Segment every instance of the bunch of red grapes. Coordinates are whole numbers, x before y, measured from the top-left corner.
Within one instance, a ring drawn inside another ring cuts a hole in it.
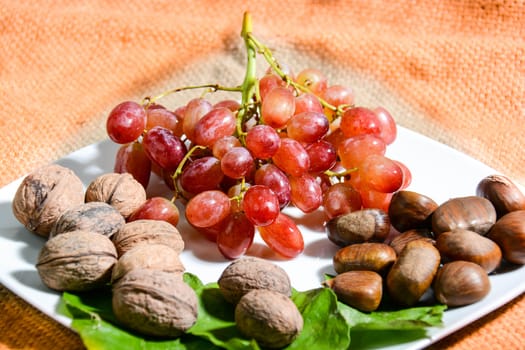
[[[283,75],[270,71],[256,81],[255,93],[244,103],[232,99],[213,104],[204,97],[192,99],[184,106],[171,110],[149,99],[140,104],[135,102],[123,102],[113,109],[107,118],[107,133],[112,140],[122,145],[116,156],[115,171],[130,173],[147,188],[152,171],[160,175],[178,198],[186,202],[185,215],[189,223],[209,239],[217,243],[218,248],[225,257],[232,259],[242,256],[251,245],[257,231],[268,246],[283,257],[292,258],[303,252],[304,244],[302,234],[292,219],[281,211],[290,204],[307,214],[323,207],[327,220],[363,208],[387,209],[393,193],[408,186],[411,179],[410,171],[401,163],[385,156],[386,149],[396,138],[396,124],[389,112],[382,107],[371,109],[354,105],[354,94],[351,88],[339,85],[329,85],[326,76],[318,69],[306,69],[295,75],[289,72]],[[169,218],[169,207],[176,208],[168,199],[152,198],[131,218]],[[177,224],[178,214],[171,214],[172,223]]]

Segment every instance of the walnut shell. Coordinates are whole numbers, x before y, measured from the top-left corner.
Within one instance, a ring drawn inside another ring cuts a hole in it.
[[[184,242],[177,228],[167,222],[159,220],[151,220],[143,219],[126,223],[112,238],[117,250],[119,257],[137,245],[145,243],[152,244],[164,244],[169,246],[179,254],[184,248]]]
[[[28,230],[44,237],[48,237],[51,230],[55,223],[65,210],[69,209],[72,206],[78,205],[84,202],[84,187],[81,181],[73,171],[60,165],[52,164],[38,169],[25,177],[19,186],[13,200],[12,206],[13,214]]]
[[[138,245],[121,256],[112,271],[112,282],[114,283],[119,279],[129,272],[135,269],[145,269],[176,273],[182,275],[185,269],[179,258],[179,253],[167,245],[159,244],[141,244],[143,245]]]
[[[254,289],[264,289],[278,292],[288,297],[291,296],[291,283],[289,277],[284,269],[272,263],[260,258],[252,257],[244,257],[232,262],[228,265],[219,278],[218,283],[221,293],[227,301],[234,304],[238,302],[243,295]]]
[[[64,232],[79,230],[89,231],[102,234],[110,237],[120,230],[125,225],[125,219],[114,207],[104,202],[90,202],[75,206],[65,211],[59,218],[51,231],[50,236],[51,237]]]
[[[198,300],[195,292],[176,274],[162,271],[135,269],[123,276],[113,287],[112,306],[115,316],[123,325],[144,335],[163,337],[177,337],[187,330],[197,321]]]
[[[243,296],[235,307],[235,321],[240,332],[247,337],[255,339],[261,346],[269,348],[281,348],[289,344],[296,339],[302,330],[304,323],[302,316],[296,306],[291,299],[281,293],[269,290],[252,290]]]
[[[85,291],[95,289],[104,285],[110,280],[112,269],[117,260],[117,252],[112,242],[108,237],[88,231],[72,231],[66,232],[49,239],[45,244],[40,252],[36,266],[38,272],[43,283],[50,288],[59,291]]]
[[[144,187],[128,173],[108,173],[100,176],[90,183],[86,190],[85,201],[90,202],[96,201],[105,202],[109,204],[119,211],[124,218],[127,218],[146,201],[146,193]]]

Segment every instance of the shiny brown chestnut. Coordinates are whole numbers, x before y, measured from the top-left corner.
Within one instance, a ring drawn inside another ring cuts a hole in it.
[[[432,233],[429,229],[412,229],[395,236],[389,243],[398,256],[404,248],[408,242],[415,240],[421,239],[433,244],[435,243]]]
[[[324,282],[324,285],[332,289],[340,301],[359,310],[366,312],[373,311],[377,309],[381,301],[383,293],[383,285],[381,276],[375,272],[371,271],[349,271],[338,275],[334,278]]]
[[[387,275],[386,283],[388,292],[392,299],[404,306],[412,306],[418,302],[425,292],[429,289],[440,264],[440,255],[438,250],[430,243],[423,240],[414,240],[407,244],[400,254]]]
[[[494,207],[488,199],[477,196],[467,196],[463,197],[453,198],[443,203],[436,209],[432,215],[432,230],[437,238],[441,233],[457,229],[463,229],[470,230],[485,235],[496,221],[496,212]]]
[[[411,229],[426,228],[431,228],[431,215],[438,205],[434,200],[429,197],[419,193],[411,191],[403,190],[395,193],[392,197],[389,207],[388,212],[391,223],[394,228],[400,232],[403,232]]]
[[[492,240],[475,232],[461,229],[457,229],[440,234],[436,241],[436,247],[439,251],[442,257],[442,261],[446,262],[460,260],[473,262],[481,266],[488,273],[492,272],[500,265],[502,258],[502,253],[500,247]]]
[[[437,272],[433,286],[435,297],[441,303],[451,307],[463,306],[474,303],[484,298],[491,291],[491,284],[487,272],[480,266],[472,262],[458,260],[444,265]]]
[[[334,243],[343,247],[351,244],[367,242],[383,242],[390,232],[390,221],[387,213],[380,209],[361,209],[363,210],[354,211],[337,217],[327,222],[328,238]]]
[[[489,232],[487,236],[498,244],[502,251],[504,259],[510,263],[521,264],[525,264],[525,210],[519,210],[508,213],[497,221]]]
[[[340,274],[348,271],[363,270],[373,271],[381,274],[387,271],[392,265],[396,259],[396,254],[393,248],[384,243],[380,243],[364,242],[366,243],[355,244],[347,246],[338,250],[334,256],[333,261],[333,265],[336,272]]]
[[[496,210],[498,218],[510,212],[518,210],[525,210],[525,195],[520,190],[514,182],[504,175],[489,175],[480,181],[476,189],[476,194],[489,200],[494,206]]]

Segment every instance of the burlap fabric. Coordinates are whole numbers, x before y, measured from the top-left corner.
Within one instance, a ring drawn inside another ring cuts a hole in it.
[[[374,107],[381,104],[389,109],[400,124],[454,147],[525,184],[525,173],[521,170],[525,164],[523,125],[525,118],[525,2],[515,1],[261,1],[19,1],[0,0],[0,120],[1,148],[0,187],[41,165],[55,160],[74,150],[105,138],[105,118],[109,110],[120,101],[159,93],[170,87],[201,83],[239,84],[242,80],[244,53],[239,34],[243,11],[252,12],[255,34],[272,48],[278,59],[299,70],[311,66],[322,69],[332,82],[354,87],[358,104]],[[2,287],[0,293],[0,349],[74,349],[83,347],[76,335],[48,318]],[[523,348],[525,300],[523,295],[502,308],[440,342],[433,348],[473,349],[495,348],[514,349]],[[181,95],[165,102],[176,105],[188,97]]]

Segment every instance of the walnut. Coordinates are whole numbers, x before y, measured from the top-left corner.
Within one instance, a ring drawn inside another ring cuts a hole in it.
[[[184,248],[184,242],[178,230],[172,225],[164,221],[158,220],[151,220],[143,219],[126,223],[112,238],[117,250],[119,257],[135,246],[143,243],[154,244],[164,244],[169,246],[179,254]]]
[[[105,202],[109,204],[118,210],[124,218],[127,218],[146,201],[146,193],[144,187],[128,173],[108,173],[100,176],[90,183],[86,190],[85,201],[90,202],[96,201]]]
[[[179,274],[153,270],[134,269],[122,277],[113,287],[112,307],[116,318],[125,326],[144,335],[164,337],[177,337],[187,330],[197,321],[198,300],[195,292],[181,279]]]
[[[218,281],[219,288],[225,299],[231,303],[237,303],[242,296],[253,289],[264,289],[276,291],[286,296],[291,296],[291,283],[288,275],[281,267],[260,258],[252,257],[244,257],[231,263],[223,272]]]
[[[13,200],[12,207],[14,215],[28,230],[44,237],[48,237],[53,226],[63,212],[72,206],[80,204],[84,202],[84,187],[81,181],[73,171],[60,165],[52,164],[38,169],[25,177],[19,186]]]
[[[112,282],[114,283],[119,279],[129,272],[135,269],[143,269],[156,270],[181,274],[184,272],[185,268],[179,258],[179,253],[167,245],[159,244],[142,244],[136,246],[121,256],[112,271]]]
[[[110,239],[106,236],[87,231],[79,231],[64,232],[49,239],[41,249],[36,267],[42,281],[49,288],[60,291],[85,291],[94,289],[102,286],[110,280],[112,269],[117,260],[116,250]]]
[[[125,223],[124,217],[112,206],[104,202],[90,202],[75,206],[64,212],[57,221],[50,233],[50,238],[60,233],[78,230],[84,230],[99,233],[110,237],[121,229]]]
[[[303,328],[304,322],[301,314],[296,306],[291,299],[280,293],[268,290],[252,290],[243,296],[235,307],[235,321],[240,332],[247,337],[255,339],[261,346],[269,348],[281,348],[287,346],[299,335]]]

